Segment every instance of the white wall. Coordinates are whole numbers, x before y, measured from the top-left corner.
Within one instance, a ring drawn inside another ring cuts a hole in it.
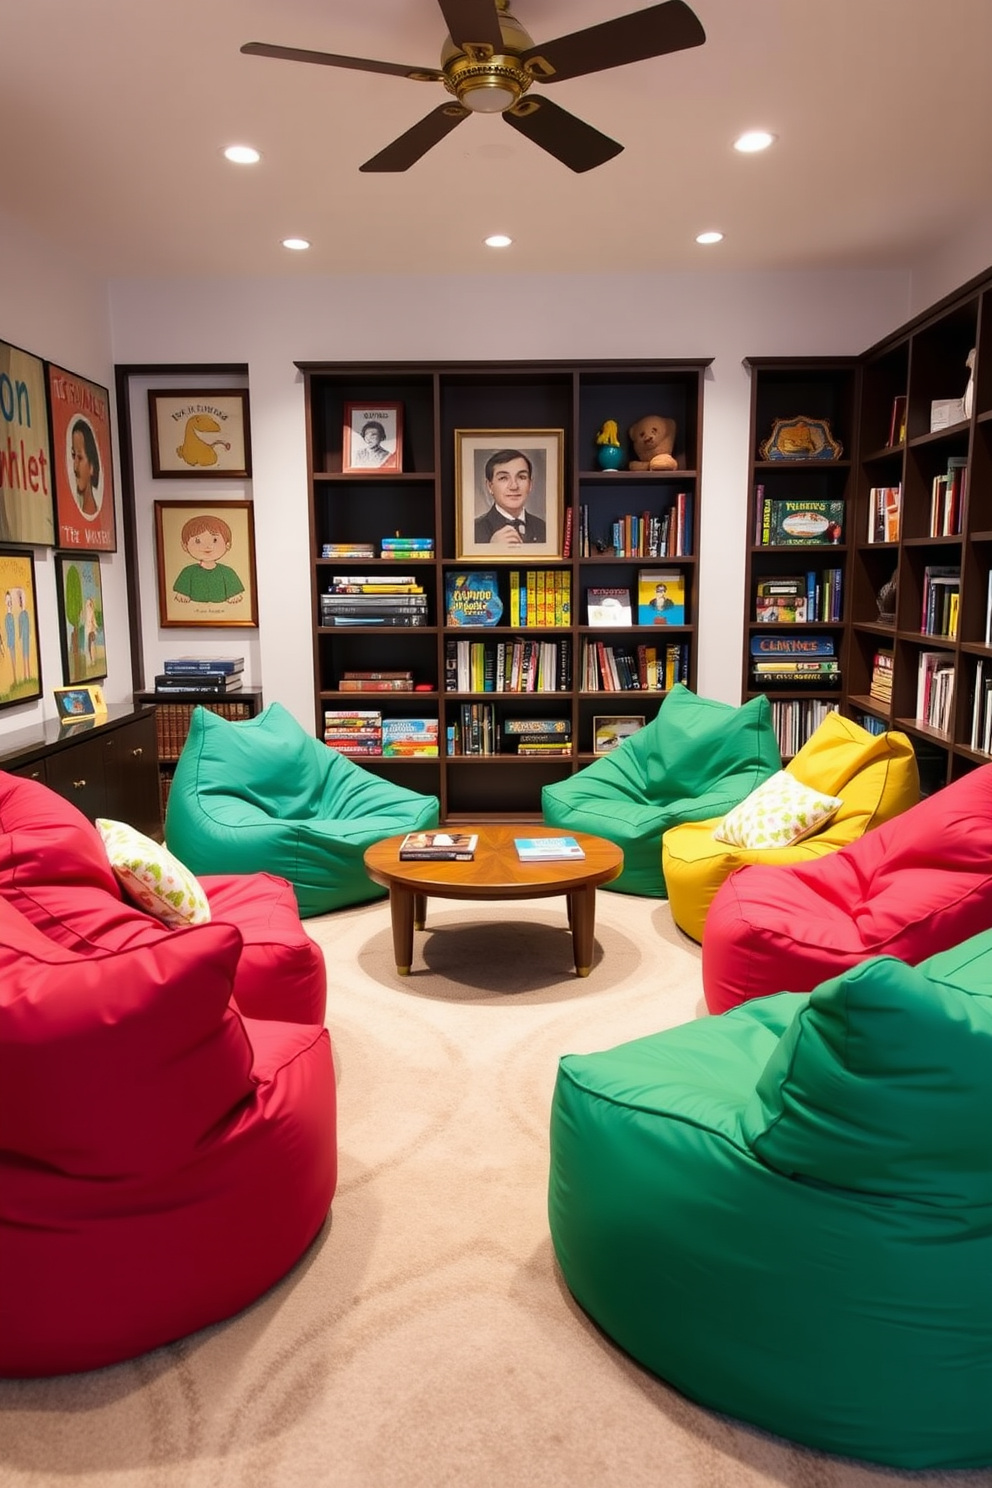
[[[31,235],[0,214],[0,338],[110,389],[113,409],[113,363],[107,285],[80,272],[70,253]],[[34,550],[43,694],[42,700],[5,709],[0,715],[0,737],[57,715],[51,689],[63,683],[53,549],[39,547]],[[124,557],[120,552],[100,556],[109,670],[104,689],[109,703],[131,699],[131,674]],[[115,496],[119,548],[121,528],[119,473],[115,448]]]
[[[992,209],[987,214],[965,227],[961,225],[929,256],[915,263],[912,270],[910,315],[915,316],[971,279],[986,272],[992,262]]]
[[[909,274],[869,271],[859,273],[538,277],[172,281],[128,280],[111,284],[113,352],[116,362],[247,362],[249,369],[260,618],[257,677],[268,701],[279,700],[309,728],[313,724],[306,455],[302,380],[294,361],[500,359],[715,358],[705,388],[703,464],[699,689],[707,695],[736,702],[740,695],[749,402],[749,385],[741,360],[748,355],[855,355],[909,316]],[[153,605],[142,604],[146,661],[163,649]]]

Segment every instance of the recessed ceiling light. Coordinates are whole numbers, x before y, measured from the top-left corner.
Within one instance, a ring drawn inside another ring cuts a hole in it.
[[[301,251],[309,249],[311,245],[309,241],[303,238],[295,237],[290,237],[282,240],[282,246],[290,250],[297,251]]]
[[[724,234],[721,232],[713,230],[703,232],[697,235],[695,241],[702,245],[714,244],[723,240]]]
[[[489,236],[484,240],[486,245],[492,248],[504,248],[512,245],[512,239],[508,236],[504,234],[494,234]]]
[[[261,157],[259,151],[250,146],[244,145],[232,145],[224,149],[224,157],[233,163],[244,164],[253,164],[258,162]]]
[[[762,151],[769,147],[775,140],[776,136],[766,131],[756,130],[743,133],[734,142],[734,148],[738,151],[744,153],[753,153]]]

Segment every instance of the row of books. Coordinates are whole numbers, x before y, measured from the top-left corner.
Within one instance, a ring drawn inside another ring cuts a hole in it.
[[[177,760],[187,739],[193,708],[199,704],[171,702],[157,705],[155,711],[158,753],[160,761],[169,762]],[[202,705],[232,722],[244,721],[252,716],[252,705],[242,701],[211,701]]]
[[[929,536],[959,535],[962,529],[963,510],[967,484],[967,457],[952,456],[948,460],[946,472],[934,476],[931,485]]]
[[[322,627],[371,626],[380,627],[419,627],[428,625],[428,600],[426,594],[422,591],[400,594],[374,594],[323,593],[319,596],[320,610],[320,623]]]
[[[243,683],[244,657],[207,656],[181,656],[165,659],[162,664],[163,672],[155,676],[154,685],[155,694],[163,696],[202,693],[221,696],[242,689]]]
[[[337,681],[337,690],[344,692],[412,692],[415,688],[414,673],[406,668],[397,670],[345,670]]]
[[[837,705],[822,699],[810,698],[776,699],[771,701],[772,724],[783,760],[788,759],[798,753],[822,722],[829,712],[837,710]]]
[[[924,568],[922,598],[921,632],[926,635],[954,638],[957,633],[960,598],[960,567],[951,565],[928,565]]]
[[[921,652],[918,664],[916,719],[942,732],[949,732],[953,714],[954,678],[954,658],[944,651],[930,652]]]
[[[970,747],[988,754],[992,753],[992,660],[985,658],[979,658],[976,665],[975,685],[972,706]]]
[[[495,642],[472,641],[448,637],[445,641],[445,692],[494,692],[507,693],[568,691],[572,684],[571,647],[568,639],[549,640],[521,637]]]
[[[843,571],[838,567],[797,574],[760,578],[755,581],[755,621],[765,623],[831,623],[841,621],[843,605]]]
[[[873,487],[869,489],[868,502],[868,519],[867,542],[871,544],[899,541],[900,531],[902,492],[901,483],[895,486]]]
[[[591,534],[590,508],[586,503],[578,508],[578,551],[581,558],[611,551],[614,556],[660,558],[690,556],[692,551],[692,495],[688,491],[677,492],[669,506],[663,512],[653,513],[646,511],[636,514],[625,514],[612,520],[595,535]]]
[[[507,613],[509,624],[515,628],[533,627],[550,628],[568,627],[571,623],[571,572],[566,569],[533,569],[529,570],[511,570],[503,575],[487,570],[448,570],[445,575],[445,605],[446,623],[450,626],[496,626]]]
[[[874,654],[869,695],[878,702],[887,705],[892,701],[894,653],[887,649],[881,649]]]
[[[434,537],[405,537],[397,535],[380,539],[378,543],[369,541],[353,542],[326,542],[322,544],[321,555],[324,559],[337,558],[352,560],[378,557],[389,560],[423,561],[434,558]]]
[[[340,752],[355,757],[372,756],[395,757],[434,756],[438,754],[439,726],[437,718],[384,718],[380,710],[347,710],[327,709],[324,713],[324,743]]]
[[[669,643],[663,646],[642,644],[632,648],[622,647],[591,639],[584,639],[582,645],[581,688],[582,692],[617,691],[668,691],[678,682],[688,683],[690,651],[689,643]]]
[[[846,502],[838,499],[818,499],[796,500],[765,497],[764,485],[756,486],[754,546],[836,545],[844,541]]]

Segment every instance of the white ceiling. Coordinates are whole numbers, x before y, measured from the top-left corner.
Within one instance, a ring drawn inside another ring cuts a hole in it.
[[[987,214],[992,204],[992,0],[690,0],[708,35],[702,47],[562,83],[548,91],[555,102],[626,145],[622,155],[585,175],[574,174],[495,117],[471,116],[405,175],[361,175],[357,166],[449,97],[438,83],[242,56],[238,46],[251,40],[436,67],[446,26],[432,0],[2,0],[0,212],[73,249],[102,275],[262,275],[803,269],[905,265]],[[537,43],[640,8],[634,0],[517,0],[512,9]],[[744,157],[730,148],[738,132],[758,126],[776,132],[780,142],[764,155]],[[251,142],[264,153],[258,167],[233,167],[219,153],[232,142]],[[512,234],[515,246],[499,254],[481,244],[494,230]],[[693,236],[714,226],[726,232],[724,244],[700,249]],[[311,252],[291,255],[279,245],[288,234],[310,238]],[[616,304],[608,313],[638,313],[639,307]]]

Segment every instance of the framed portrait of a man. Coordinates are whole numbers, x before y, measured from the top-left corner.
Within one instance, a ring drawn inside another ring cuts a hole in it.
[[[564,493],[564,430],[455,430],[455,479],[456,559],[481,558],[524,562],[539,558],[562,557]]]
[[[394,402],[366,403],[345,403],[342,439],[342,472],[353,474],[395,473],[403,470],[403,404]]]

